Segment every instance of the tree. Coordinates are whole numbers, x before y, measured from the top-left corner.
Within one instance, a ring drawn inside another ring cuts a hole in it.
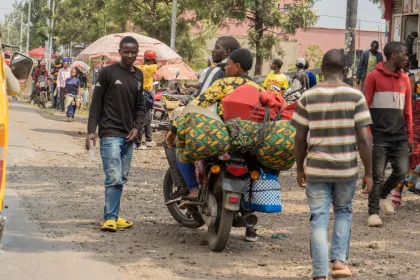
[[[294,4],[290,4],[286,10],[280,10],[277,6],[279,1],[273,0],[244,0],[244,4],[246,15],[246,20],[248,20],[250,28],[248,34],[251,47],[255,48],[256,63],[254,75],[261,75],[263,63],[265,59],[271,58],[274,48],[279,45],[280,38],[287,37],[296,33],[299,28],[306,29],[314,25],[319,17],[311,10],[314,0],[303,0],[299,3]],[[278,46],[276,50],[279,55],[280,51]]]
[[[309,61],[309,67],[318,67],[320,64],[324,55],[319,45],[315,44],[310,44],[305,51],[304,57]]]

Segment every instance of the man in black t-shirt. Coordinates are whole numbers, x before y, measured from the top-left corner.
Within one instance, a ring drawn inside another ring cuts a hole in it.
[[[88,150],[94,148],[91,144],[96,142],[96,128],[99,127],[98,133],[100,138],[100,152],[106,177],[105,182],[105,197],[104,218],[105,222],[102,227],[102,231],[110,231],[114,232],[119,228],[130,228],[133,224],[119,217],[120,200],[123,186],[127,181],[130,166],[134,147],[134,142],[138,137],[139,131],[144,125],[146,111],[143,90],[143,73],[133,65],[139,52],[138,42],[131,35],[121,39],[119,52],[121,56],[120,62],[102,69],[96,82],[89,113],[88,128],[88,135],[86,139],[86,146]]]

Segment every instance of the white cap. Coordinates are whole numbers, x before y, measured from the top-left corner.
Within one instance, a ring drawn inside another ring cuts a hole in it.
[[[298,59],[297,57],[296,64],[297,66],[301,66],[301,67],[305,66],[306,62],[305,58],[299,57]]]

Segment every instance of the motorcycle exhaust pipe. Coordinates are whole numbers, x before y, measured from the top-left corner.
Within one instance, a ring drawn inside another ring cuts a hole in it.
[[[246,227],[252,227],[256,225],[258,221],[258,219],[256,215],[252,213],[248,213],[248,214],[243,215],[240,220]]]

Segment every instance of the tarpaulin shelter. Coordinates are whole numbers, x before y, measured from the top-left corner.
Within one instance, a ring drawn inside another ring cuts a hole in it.
[[[157,56],[157,60],[164,64],[176,64],[182,62],[182,57],[179,55],[167,45],[156,39],[131,32],[126,33],[120,33],[108,35],[102,37],[91,44],[78,55],[78,58],[86,60],[102,60],[106,57],[106,60],[119,61],[121,56],[118,53],[120,41],[127,36],[132,36],[139,42],[139,53],[135,64],[143,64],[144,60],[143,55],[146,50],[154,50]]]

